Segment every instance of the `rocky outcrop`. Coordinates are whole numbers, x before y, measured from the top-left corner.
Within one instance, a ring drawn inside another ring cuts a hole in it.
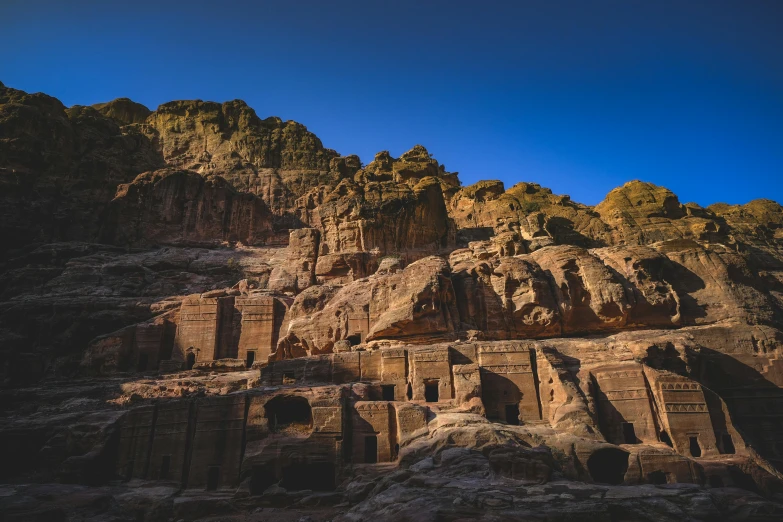
[[[237,193],[225,179],[216,176],[204,177],[193,172],[169,169],[140,174],[132,183],[119,186],[117,194],[109,206],[102,234],[102,240],[120,245],[147,245],[181,243],[217,244],[225,242],[253,245],[265,243],[272,235],[271,215],[264,201],[254,195]]]

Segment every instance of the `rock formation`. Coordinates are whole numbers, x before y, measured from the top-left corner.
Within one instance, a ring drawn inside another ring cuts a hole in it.
[[[0,237],[5,247],[0,255],[1,483],[2,520],[97,520],[296,519],[341,520],[780,520],[783,510],[783,206],[766,199],[739,205],[682,203],[670,190],[637,180],[613,190],[594,208],[535,184],[482,181],[466,188],[419,144],[397,158],[382,151],[369,163],[331,151],[300,123],[260,117],[243,102],[174,101],[153,111],[128,99],[69,109],[50,97],[0,86]]]

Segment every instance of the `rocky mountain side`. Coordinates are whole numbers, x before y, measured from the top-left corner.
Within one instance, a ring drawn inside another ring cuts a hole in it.
[[[780,520],[783,507],[783,206],[770,200],[702,207],[650,183],[635,180],[613,190],[594,208],[536,184],[483,181],[467,187],[418,144],[397,159],[382,151],[365,166],[356,155],[340,156],[299,123],[259,117],[243,102],[174,101],[151,110],[126,98],[70,109],[45,94],[29,94],[0,84],[0,369],[0,446],[3,452],[0,504],[8,520],[192,520],[217,516],[227,520],[355,520],[564,519],[607,520]]]

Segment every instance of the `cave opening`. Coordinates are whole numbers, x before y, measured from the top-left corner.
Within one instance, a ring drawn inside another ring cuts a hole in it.
[[[588,470],[594,482],[615,485],[623,484],[625,474],[628,468],[629,453],[618,448],[609,447],[597,450],[588,458],[587,463]]]
[[[301,490],[330,491],[335,489],[335,468],[333,464],[328,462],[313,462],[311,463],[293,463],[283,469],[280,486],[288,490]]]
[[[313,427],[312,410],[307,399],[303,397],[288,395],[279,395],[270,400],[264,406],[265,414],[269,428],[273,433],[284,432],[292,434],[307,434],[311,432]]]
[[[186,357],[186,366],[187,370],[191,370],[194,367],[196,359],[195,353],[191,352],[189,352]]]
[[[254,466],[252,469],[252,473],[249,487],[251,495],[260,495],[273,484],[276,482],[276,478],[273,464],[266,464],[259,466]]]
[[[361,344],[361,334],[357,333],[347,337],[346,339],[350,344],[352,346],[356,346],[360,344]]]
[[[658,485],[666,484],[667,480],[666,473],[660,470],[656,470],[658,471],[651,472],[647,474],[647,479],[648,483]]]

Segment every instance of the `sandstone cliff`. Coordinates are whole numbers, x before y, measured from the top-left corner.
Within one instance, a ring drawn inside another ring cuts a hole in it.
[[[636,180],[613,190],[594,208],[535,184],[483,181],[466,187],[420,144],[396,158],[385,150],[364,166],[356,155],[340,156],[299,123],[259,117],[243,102],[173,101],[151,110],[128,99],[69,109],[50,96],[26,93],[0,85],[0,242],[0,353],[2,413],[10,421],[0,431],[5,481],[77,483],[112,488],[98,504],[91,488],[47,496],[60,510],[69,494],[100,516],[160,511],[162,518],[196,519],[204,506],[218,513],[231,492],[231,508],[296,505],[336,520],[464,518],[512,519],[524,510],[532,517],[596,513],[605,518],[717,519],[783,513],[778,497],[783,486],[779,405],[783,395],[783,206],[767,199],[736,205],[683,203],[668,189]],[[26,500],[27,490],[13,489],[0,504],[20,519],[49,516]],[[158,495],[154,509],[131,506],[133,495]],[[39,499],[41,486],[24,486]],[[636,497],[653,499],[639,508]]]

